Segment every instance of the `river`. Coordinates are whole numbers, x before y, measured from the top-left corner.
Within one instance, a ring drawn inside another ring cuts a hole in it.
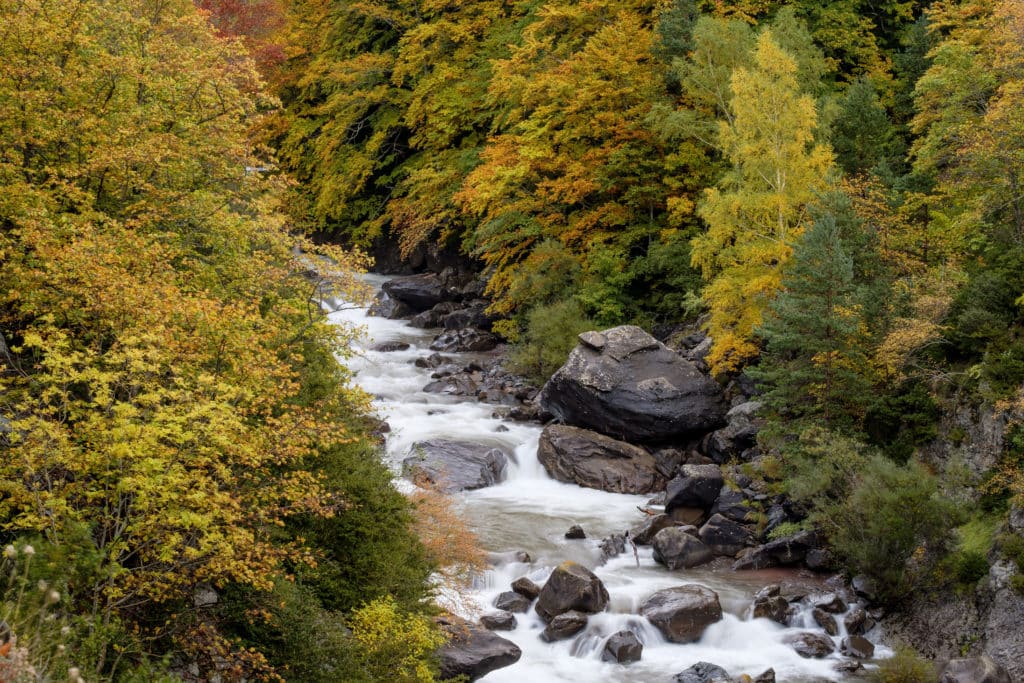
[[[766,619],[745,618],[754,593],[766,584],[789,579],[812,583],[820,579],[790,571],[746,572],[699,569],[670,571],[653,560],[650,547],[639,548],[639,568],[631,550],[600,566],[599,540],[613,533],[621,533],[641,521],[637,508],[650,497],[613,494],[561,483],[549,478],[535,457],[541,427],[494,418],[495,406],[420,390],[429,383],[432,370],[414,366],[415,359],[432,353],[428,348],[436,332],[412,328],[403,321],[368,317],[362,307],[332,312],[332,319],[364,326],[366,333],[357,356],[348,362],[360,386],[375,398],[375,408],[393,429],[387,436],[386,459],[396,472],[414,442],[432,438],[472,441],[500,448],[512,457],[505,481],[498,486],[457,494],[463,513],[488,551],[509,557],[519,550],[529,553],[532,563],[505,562],[486,572],[472,597],[484,612],[493,609],[490,602],[516,578],[526,575],[541,586],[553,568],[567,559],[591,568],[605,584],[612,598],[607,612],[592,616],[586,630],[575,638],[547,644],[538,637],[545,626],[536,614],[519,614],[517,629],[499,634],[514,641],[524,652],[519,662],[483,677],[485,683],[553,683],[589,681],[627,682],[670,681],[673,675],[702,660],[717,664],[736,677],[742,674],[756,675],[772,667],[779,681],[853,680],[834,670],[839,654],[823,659],[804,659],[782,640],[789,634],[810,630],[820,632],[808,613],[800,615],[801,628],[784,627]],[[637,612],[640,603],[655,591],[686,583],[700,583],[718,592],[726,616],[708,629],[698,643],[683,645],[669,643]],[[604,638],[625,628],[634,631],[644,645],[641,661],[626,666],[601,661]],[[398,340],[411,345],[406,351],[384,352],[368,350],[373,343]],[[565,531],[576,523],[588,534],[585,540],[565,540]],[[377,287],[388,278],[369,275],[368,282]],[[472,354],[448,354],[465,363],[472,359]],[[876,654],[889,654],[881,647]]]

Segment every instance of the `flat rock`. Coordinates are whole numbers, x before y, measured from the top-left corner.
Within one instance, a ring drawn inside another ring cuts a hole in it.
[[[544,428],[539,441],[537,457],[549,475],[560,481],[611,492],[636,494],[653,492],[665,488],[665,479],[658,470],[655,458],[644,449],[593,431],[565,425],[552,424]]]
[[[644,601],[640,608],[640,613],[659,629],[667,640],[677,643],[688,643],[698,641],[708,626],[722,619],[722,611],[718,596],[713,590],[694,583],[657,591]]]
[[[444,492],[452,492],[482,488],[499,482],[503,479],[508,459],[501,450],[477,443],[436,439],[414,443],[411,447],[408,456],[403,461],[403,469],[416,485],[431,487]]]

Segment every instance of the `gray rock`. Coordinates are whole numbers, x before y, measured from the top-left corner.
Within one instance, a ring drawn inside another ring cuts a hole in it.
[[[640,607],[640,613],[659,629],[667,640],[677,643],[688,643],[698,641],[707,627],[722,618],[722,611],[718,596],[715,592],[703,586],[692,584],[688,584],[658,591],[644,601]]]
[[[839,631],[835,617],[831,614],[819,608],[814,608],[812,614],[815,621],[829,636],[837,636]]]
[[[521,650],[516,644],[485,629],[461,620],[446,618],[439,621],[441,626],[449,635],[449,642],[437,651],[440,665],[441,681],[465,675],[470,681],[474,681],[497,669],[513,664],[521,658]]]
[[[625,534],[613,534],[601,540],[599,547],[601,551],[601,555],[602,563],[625,552],[627,544],[627,538]]]
[[[788,600],[781,595],[781,587],[776,583],[763,588],[755,594],[752,609],[752,618],[767,618],[780,624],[787,625],[791,614],[791,609]]]
[[[500,611],[481,616],[480,621],[481,625],[489,630],[514,630],[517,625],[517,619],[511,612],[505,611]]]
[[[754,535],[748,528],[719,514],[715,514],[708,520],[700,530],[699,535],[702,542],[716,555],[734,556],[746,547],[754,545]]]
[[[580,335],[580,343],[571,353],[565,365],[557,371],[541,390],[540,402],[543,409],[565,423],[587,428],[630,442],[657,442],[710,430],[722,425],[726,408],[721,388],[691,362],[684,359],[636,326],[620,326],[600,333],[590,332]]]
[[[395,341],[387,341],[374,344],[370,348],[371,351],[382,352],[390,352],[403,351],[410,348],[410,344],[405,342]]]
[[[652,544],[654,549],[653,557],[656,561],[665,565],[668,569],[691,568],[711,561],[714,556],[713,552],[698,538],[686,532],[684,527],[677,526],[663,529],[655,535]]]
[[[833,614],[843,614],[848,608],[846,602],[836,593],[821,593],[810,596],[809,601],[814,607]]]
[[[679,674],[673,678],[674,683],[732,683],[732,679],[726,670],[716,665],[706,662],[699,662]]]
[[[648,515],[641,523],[630,529],[630,536],[637,545],[650,545],[655,535],[663,529],[679,525],[677,521],[665,514]]]
[[[783,641],[792,646],[795,651],[802,657],[807,658],[823,658],[834,652],[835,648],[831,639],[824,635],[810,632],[803,632],[786,636]]]
[[[550,622],[555,616],[573,610],[589,613],[604,611],[609,601],[609,594],[600,579],[584,566],[568,561],[558,566],[552,573],[539,594],[535,610],[546,622]]]
[[[857,635],[852,635],[845,638],[841,641],[840,650],[844,655],[861,659],[869,659],[873,657],[875,648],[873,644],[864,637]]]
[[[819,540],[816,534],[812,531],[802,531],[797,533],[768,543],[740,554],[738,559],[733,565],[733,570],[754,569],[762,569],[795,564],[804,560],[808,551],[818,546]]]
[[[514,591],[506,591],[499,594],[491,604],[498,609],[516,613],[527,613],[531,604],[531,600],[520,594]]]
[[[954,659],[945,666],[940,677],[940,683],[1013,683],[1007,671],[985,654],[979,657]]]
[[[492,485],[503,480],[508,458],[501,450],[477,443],[435,439],[412,444],[408,457],[403,460],[403,469],[417,485],[428,486],[446,492],[476,489]]]
[[[442,324],[445,329],[454,330],[469,328],[475,328],[490,331],[494,318],[486,313],[486,302],[480,300],[469,307],[456,310],[444,316]]]
[[[423,274],[396,278],[384,283],[382,289],[387,295],[406,304],[416,311],[424,311],[449,298],[451,293],[445,289],[437,275],[431,274]]]
[[[738,456],[755,445],[756,436],[758,432],[764,425],[764,420],[755,416],[762,406],[760,401],[751,401],[737,405],[726,413],[726,426],[709,434],[704,443],[704,452],[717,463],[722,464]]]
[[[835,562],[833,556],[827,549],[821,548],[812,548],[808,550],[805,559],[805,564],[809,569],[819,572],[831,571],[835,566]]]
[[[681,466],[679,475],[667,483],[665,510],[667,514],[671,514],[675,508],[698,508],[706,511],[711,509],[716,502],[724,482],[720,467],[714,464],[702,465],[687,465]]]
[[[714,505],[711,510],[712,514],[720,514],[730,520],[741,523],[752,522],[754,517],[752,508],[748,505],[746,496],[741,492],[724,485],[721,489]]]
[[[444,365],[452,363],[452,359],[435,352],[425,357],[419,357],[413,362],[416,367],[435,369]]]
[[[751,683],[776,683],[776,675],[773,668],[769,668],[757,676],[751,679]]]
[[[538,597],[541,591],[541,587],[527,577],[524,576],[516,579],[511,585],[512,590],[517,593],[532,601]]]
[[[498,345],[499,340],[493,333],[471,328],[444,332],[433,340],[429,348],[434,351],[445,352],[480,352],[492,350]]]
[[[553,424],[546,426],[540,437],[537,455],[539,460],[549,475],[558,480],[600,490],[621,493],[650,493],[664,488],[666,479],[658,472],[655,458],[644,449],[595,432],[570,426]]]
[[[629,663],[639,661],[642,655],[643,645],[634,633],[624,629],[610,636],[606,642],[602,652],[602,660],[607,662],[620,663]]]
[[[576,610],[572,610],[554,616],[543,631],[541,637],[545,642],[551,642],[568,638],[580,632],[586,627],[588,619],[588,615]]]
[[[413,315],[416,312],[407,304],[391,297],[385,292],[381,291],[377,295],[368,310],[367,315],[389,319],[399,319],[408,317]]]
[[[851,581],[851,587],[856,595],[869,601],[874,601],[877,597],[878,591],[876,583],[872,578],[864,575],[856,575]]]
[[[855,635],[862,635],[874,628],[875,622],[862,606],[854,605],[844,618],[844,624],[848,633]]]

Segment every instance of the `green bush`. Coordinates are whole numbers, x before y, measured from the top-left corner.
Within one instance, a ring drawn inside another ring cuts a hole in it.
[[[989,565],[985,555],[974,551],[959,551],[951,555],[952,572],[957,583],[967,586],[972,586],[989,573]]]
[[[881,661],[877,669],[871,675],[871,680],[877,683],[937,683],[938,677],[934,665],[919,655],[911,648],[904,646],[900,646],[896,648],[894,656]]]
[[[579,303],[571,299],[536,307],[528,314],[526,330],[521,341],[514,346],[509,356],[509,369],[525,376],[538,383],[544,383],[564,363],[569,353],[576,344],[578,335],[582,332],[594,329],[596,324],[585,315]]]

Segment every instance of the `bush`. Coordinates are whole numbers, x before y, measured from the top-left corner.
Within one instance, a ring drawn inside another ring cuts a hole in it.
[[[521,342],[516,344],[509,355],[509,366],[512,371],[523,375],[538,383],[544,383],[563,364],[576,343],[579,334],[595,328],[594,322],[585,315],[580,305],[574,300],[565,300],[535,308],[528,314],[526,331]]]
[[[355,612],[349,622],[354,640],[359,644],[360,661],[364,670],[371,673],[372,680],[428,683],[436,680],[436,664],[432,659],[434,651],[446,642],[446,638],[429,618],[421,615],[403,614],[391,598],[382,598],[367,604]]]
[[[934,665],[916,653],[913,649],[906,646],[898,646],[893,657],[881,661],[877,670],[871,674],[871,679],[877,683],[934,683],[938,681],[938,677]]]

